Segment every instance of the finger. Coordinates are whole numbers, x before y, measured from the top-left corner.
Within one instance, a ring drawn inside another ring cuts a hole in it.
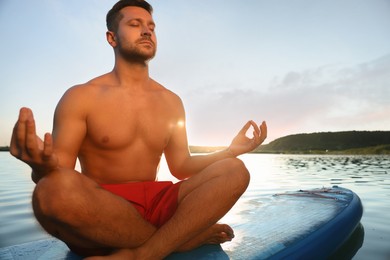
[[[26,122],[28,115],[28,109],[26,108],[20,108],[18,119],[14,126],[12,135],[11,139],[10,150],[11,154],[15,156],[20,156],[20,154],[25,147],[26,127]]]
[[[53,152],[53,146],[52,137],[50,133],[46,133],[44,137],[44,142],[43,155],[45,159],[46,159],[50,158]]]
[[[257,147],[258,146],[263,143],[267,136],[267,127],[265,122],[264,120],[260,126],[260,131],[259,136],[258,134],[254,140]]]
[[[26,146],[27,152],[30,156],[34,157],[38,149],[37,139],[36,134],[36,130],[35,121],[32,115],[32,113],[30,113],[29,117],[26,122],[26,138],[25,136],[26,142]]]
[[[260,135],[260,130],[257,124],[252,120],[250,121],[252,126],[253,127],[256,134],[256,135]]]
[[[17,139],[16,135],[17,129],[17,122],[14,127],[13,132],[11,137],[10,146],[10,152],[13,156],[18,157],[19,157],[19,145],[17,143]]]
[[[18,144],[24,146],[26,135],[26,126],[27,120],[29,116],[29,110],[26,108],[21,108],[20,111],[18,121],[15,127],[16,131],[16,135],[17,141]]]
[[[247,131],[250,127],[252,125],[251,121],[248,121],[244,126],[239,132],[239,134],[243,134],[245,135]]]
[[[260,127],[261,132],[261,136],[260,136],[263,142],[267,137],[267,125],[265,121],[263,121]]]
[[[253,139],[256,146],[260,144],[261,140],[260,136],[259,134],[261,133],[255,133],[257,132],[253,131]]]
[[[19,154],[19,145],[17,136],[18,130],[20,126],[18,122],[16,122],[14,127],[13,130],[10,143],[10,153],[14,156],[18,156]]]

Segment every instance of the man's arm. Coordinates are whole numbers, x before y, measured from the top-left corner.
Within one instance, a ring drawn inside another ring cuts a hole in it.
[[[59,159],[59,166],[62,168],[67,168],[74,169],[80,148],[82,143],[85,138],[87,130],[87,113],[88,101],[90,98],[83,86],[75,86],[77,87],[70,88],[63,96],[56,107],[53,124],[53,137],[54,151],[57,155]]]
[[[10,147],[10,151],[12,155],[29,165],[32,169],[32,180],[36,183],[43,177],[49,173],[61,167],[70,168],[74,168],[77,156],[78,150],[85,135],[86,130],[85,123],[83,123],[81,111],[79,107],[75,102],[74,94],[68,91],[61,100],[58,105],[54,117],[53,136],[49,133],[45,134],[44,140],[41,140],[36,134],[36,127],[32,111],[28,108],[22,108],[17,121],[13,130]]]
[[[191,156],[188,148],[188,144],[185,124],[179,124],[175,127],[169,143],[164,152],[171,173],[178,179],[185,179],[199,172],[208,166],[217,161],[228,158],[232,158],[244,153],[250,152],[261,144],[265,139],[267,135],[267,127],[264,121],[259,127],[253,121],[249,121],[245,125],[233,140],[229,147],[225,150],[206,155]],[[180,112],[180,118],[184,120],[185,116],[184,109],[180,101],[180,106],[177,107]],[[246,133],[251,126],[254,129],[252,138],[247,138]]]

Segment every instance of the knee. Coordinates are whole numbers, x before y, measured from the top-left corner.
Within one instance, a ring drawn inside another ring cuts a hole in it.
[[[242,193],[246,190],[249,184],[250,180],[250,175],[245,165],[240,159],[236,158],[231,158],[225,160],[227,171],[227,177],[230,183],[232,183],[235,187],[237,189]]]
[[[72,171],[65,171],[61,170],[61,171],[54,172],[40,180],[37,184],[34,190],[32,200],[32,205],[34,213],[39,222],[47,218],[54,219],[59,219],[64,216],[64,212],[68,212],[67,207],[77,200],[77,190],[80,184],[79,174]]]

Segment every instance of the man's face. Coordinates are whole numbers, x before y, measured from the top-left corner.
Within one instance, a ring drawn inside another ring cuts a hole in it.
[[[154,30],[155,28],[155,24],[151,15],[147,11],[142,8],[136,7],[125,7],[120,11],[123,16],[119,23],[118,29],[116,36],[117,47],[120,54],[126,59],[132,61],[136,60],[145,61],[152,59],[156,55],[157,41]]]

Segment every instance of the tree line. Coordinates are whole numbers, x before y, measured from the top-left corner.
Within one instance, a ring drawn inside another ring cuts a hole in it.
[[[383,153],[390,153],[390,131],[347,131],[343,132],[327,132],[304,134],[299,134],[291,135],[279,138],[265,145],[260,146],[255,152],[287,153],[305,153],[328,152],[337,152],[357,150],[362,150],[375,147],[380,147],[383,151]]]

